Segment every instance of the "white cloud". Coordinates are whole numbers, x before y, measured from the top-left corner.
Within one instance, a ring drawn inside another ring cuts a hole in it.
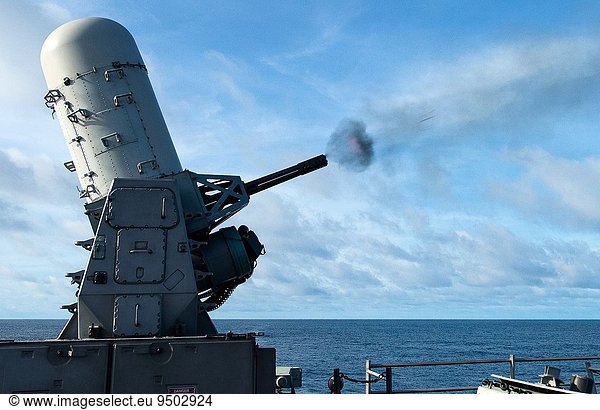
[[[521,169],[519,174],[513,180],[500,182],[496,181],[492,183],[492,192],[497,198],[529,215],[535,214],[538,218],[543,218],[566,228],[575,226],[583,230],[595,229],[600,223],[600,209],[598,205],[600,201],[600,190],[596,182],[600,176],[600,157],[593,155],[580,159],[569,159],[554,155],[542,148],[528,148],[517,151],[513,151],[505,155],[507,160],[519,165]]]
[[[39,2],[38,6],[44,15],[58,23],[62,23],[74,19],[73,14],[69,8],[63,6],[52,1],[44,1],[40,3]]]
[[[600,61],[600,41],[594,38],[582,37],[571,37],[546,40],[526,40],[519,43],[499,45],[460,56],[454,61],[442,61],[431,65],[428,71],[419,73],[395,85],[391,84],[392,91],[370,99],[368,107],[374,117],[379,119],[379,126],[386,135],[404,140],[414,135],[414,131],[427,127],[432,134],[447,136],[469,135],[468,129],[500,126],[506,132],[521,124],[533,125],[539,120],[560,111],[571,111],[590,101],[600,90],[597,71]]]
[[[571,160],[554,156],[540,149],[535,150],[525,150],[520,153],[520,159],[527,168],[532,176],[543,182],[547,188],[556,193],[561,203],[572,212],[577,214],[596,223],[600,222],[600,189],[597,182],[600,178],[600,157],[596,156],[589,157],[582,160]]]
[[[337,314],[353,316],[357,314],[349,305],[361,304],[360,315],[413,317],[406,306],[414,306],[418,312],[444,316],[443,306],[451,306],[462,317],[495,317],[500,311],[491,309],[500,306],[508,312],[513,312],[532,302],[527,296],[538,289],[556,292],[574,289],[573,294],[584,294],[586,289],[598,288],[592,276],[600,269],[595,253],[587,244],[566,240],[547,241],[543,236],[537,241],[520,237],[503,225],[457,213],[453,216],[454,222],[446,228],[424,210],[408,208],[394,211],[393,219],[400,217],[401,225],[392,230],[392,225],[372,225],[364,222],[379,219],[365,215],[321,214],[318,218],[311,214],[312,208],[304,209],[300,203],[282,199],[275,193],[269,193],[268,209],[262,204],[244,211],[238,218],[254,228],[266,245],[268,253],[262,259],[250,283],[238,290],[237,304],[251,303],[254,297],[264,301],[265,307],[255,306],[258,316],[269,317],[271,305],[279,299],[295,303],[304,303],[308,300],[329,299],[327,303]],[[463,310],[468,306],[478,307],[470,314]],[[223,315],[235,311],[235,307],[225,308]],[[381,310],[373,309],[370,303],[375,303]],[[296,313],[287,313],[295,318]],[[266,219],[258,215],[269,215]]]
[[[369,131],[375,134],[378,163],[359,176],[334,165],[253,198],[250,205],[230,222],[252,227],[268,247],[252,279],[238,289],[222,312],[250,316],[376,317],[495,316],[498,312],[523,312],[533,306],[539,314],[548,305],[554,315],[562,314],[561,302],[597,300],[598,244],[594,237],[579,238],[580,231],[600,226],[599,191],[595,188],[600,172],[600,160],[586,149],[574,160],[541,144],[557,130],[554,118],[566,119],[569,114],[598,105],[600,48],[595,38],[573,37],[498,45],[431,64],[430,68],[398,81],[397,73],[410,71],[405,67],[381,67],[389,71],[382,92],[372,96],[364,111]],[[326,139],[342,114],[356,113],[357,101],[364,97],[370,73],[338,78],[338,68],[321,71],[315,68],[357,47],[346,31],[351,20],[343,17],[332,22],[324,19],[306,43],[258,62],[261,56],[210,48],[205,52],[195,50],[181,56],[145,55],[160,101],[185,166],[198,172],[241,173],[247,180],[278,169],[324,148]],[[87,254],[71,244],[90,235],[74,186],[78,182],[61,167],[68,154],[57,123],[51,122],[40,98],[46,92],[37,56],[43,40],[59,20],[71,18],[70,9],[51,1],[0,15],[1,23],[14,37],[0,40],[0,51],[11,58],[0,61],[0,76],[10,79],[0,100],[0,120],[5,126],[0,140],[0,225],[4,304],[0,304],[0,315],[44,315],[60,304],[72,301],[74,290],[62,274],[83,268]],[[502,160],[488,161],[499,152],[486,143],[495,137],[515,144]],[[31,293],[26,299],[50,300],[47,306],[21,307],[24,289]],[[282,74],[264,70],[265,61]],[[303,111],[319,105],[331,104],[320,110]],[[592,118],[588,131],[597,129]]]

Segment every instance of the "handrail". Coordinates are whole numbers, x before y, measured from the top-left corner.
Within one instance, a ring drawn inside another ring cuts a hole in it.
[[[379,368],[389,368],[387,367],[395,368],[408,367],[431,366],[451,365],[474,364],[488,364],[508,362],[511,361],[510,357],[508,358],[484,359],[465,360],[457,361],[444,361],[422,362],[402,362],[398,363],[370,364],[370,369]],[[600,360],[600,356],[588,356],[566,357],[554,357],[532,358],[519,358],[515,356],[514,359],[515,362],[533,362],[556,361],[596,360]]]
[[[386,364],[371,364],[370,368],[391,368],[414,367],[432,366],[455,365],[478,364],[489,364],[498,363],[509,362],[510,359],[504,358],[499,359],[476,359],[472,360],[450,361],[419,362],[409,362]]]
[[[505,363],[509,363],[509,370],[511,378],[515,378],[516,368],[516,363],[533,362],[550,362],[588,360],[600,360],[600,356],[581,356],[559,357],[549,357],[533,358],[531,357],[519,358],[512,354],[507,358],[480,359],[468,360],[436,361],[416,362],[382,363],[373,363],[369,360],[366,361],[365,386],[365,394],[382,393],[392,394],[403,393],[428,393],[451,392],[470,391],[477,390],[477,386],[429,388],[421,389],[402,389],[394,391],[392,387],[392,368],[420,367],[443,366],[463,365]],[[385,391],[379,391],[373,392],[371,388],[371,376],[377,375],[384,376],[386,388]],[[371,369],[385,369],[385,371],[380,373]]]

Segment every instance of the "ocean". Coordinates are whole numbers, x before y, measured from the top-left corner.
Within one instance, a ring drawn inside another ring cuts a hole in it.
[[[365,379],[365,362],[368,358],[374,363],[387,363],[508,358],[510,354],[522,357],[600,356],[600,320],[214,320],[219,332],[231,331],[235,333],[263,332],[264,336],[256,338],[260,346],[277,348],[277,366],[297,366],[303,368],[303,385],[296,393],[329,393],[327,383],[335,367],[351,378]],[[394,369],[394,389],[476,386],[493,373],[509,376],[508,363],[499,364],[425,367]],[[64,324],[65,320],[0,320],[0,339],[27,340],[55,338]],[[561,378],[568,382],[572,374],[585,374],[583,361],[555,363],[516,363],[517,378],[536,382],[547,364],[562,368]],[[364,393],[364,384],[346,381],[342,393]],[[373,384],[373,391],[385,391],[385,381]],[[591,362],[596,367],[600,367],[600,362]]]

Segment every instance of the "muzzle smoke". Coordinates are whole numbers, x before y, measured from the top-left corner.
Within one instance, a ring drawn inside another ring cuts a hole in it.
[[[368,168],[372,162],[374,157],[373,140],[370,135],[366,133],[366,125],[361,121],[347,119],[340,122],[337,128],[331,135],[326,148],[327,157],[344,167],[353,171],[361,172]]]

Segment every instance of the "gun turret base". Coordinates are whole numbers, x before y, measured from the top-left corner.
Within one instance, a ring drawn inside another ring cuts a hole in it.
[[[160,338],[61,340],[14,342],[3,342],[0,346],[0,371],[6,375],[27,375],[27,377],[7,377],[0,379],[0,394],[19,393],[82,394],[106,393],[165,394],[183,393],[246,394],[275,392],[275,348],[258,348],[253,334],[222,334],[208,337],[166,337]]]

